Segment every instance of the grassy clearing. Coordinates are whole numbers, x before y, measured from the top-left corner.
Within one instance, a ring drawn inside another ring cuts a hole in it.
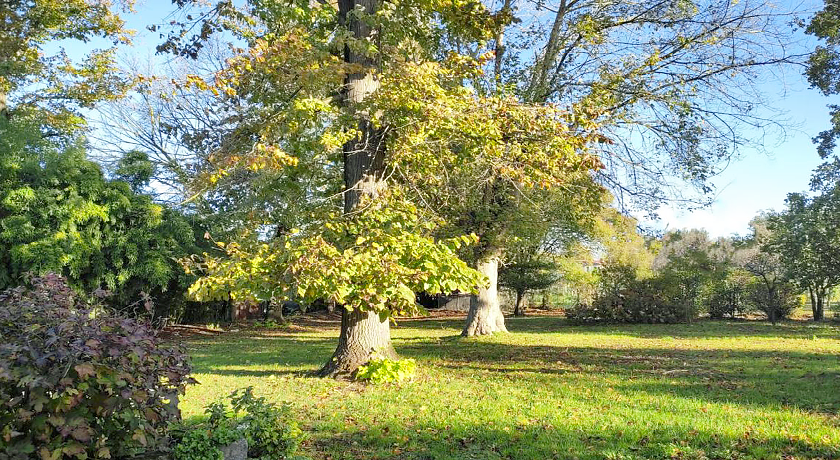
[[[412,382],[396,386],[372,386],[307,377],[304,373],[317,369],[330,355],[338,332],[336,327],[297,327],[293,330],[251,331],[189,341],[200,385],[190,389],[182,405],[187,417],[200,416],[202,406],[240,387],[254,386],[256,393],[275,401],[289,401],[310,433],[304,453],[318,459],[402,458],[407,459],[549,459],[840,459],[840,329],[834,326],[791,323],[777,326],[756,322],[701,322],[690,325],[663,325],[572,327],[557,317],[534,317],[507,321],[511,333],[476,339],[459,339],[461,320],[405,321],[392,331],[397,351],[418,361],[418,377]]]

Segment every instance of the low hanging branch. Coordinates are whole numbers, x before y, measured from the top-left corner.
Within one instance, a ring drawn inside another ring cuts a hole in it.
[[[238,298],[314,301],[320,299],[334,301],[349,310],[374,311],[384,320],[389,317],[417,313],[420,307],[415,303],[415,292],[446,293],[456,290],[471,292],[486,281],[457,257],[456,252],[463,244],[476,244],[477,238],[473,236],[436,240],[430,235],[435,225],[421,221],[416,208],[392,192],[388,192],[366,203],[365,213],[334,217],[319,230],[295,231],[267,241],[252,237],[239,242],[219,245],[226,251],[226,257],[220,258],[207,254],[199,261],[185,261],[189,269],[204,274],[190,289],[190,295],[197,300],[210,300]]]

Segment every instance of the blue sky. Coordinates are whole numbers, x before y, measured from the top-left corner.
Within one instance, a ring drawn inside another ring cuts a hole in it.
[[[770,137],[764,146],[766,153],[747,148],[741,152],[741,158],[729,165],[723,173],[713,181],[716,186],[716,200],[709,208],[688,212],[666,206],[660,210],[660,222],[646,222],[657,229],[705,228],[712,237],[749,233],[748,223],[759,212],[765,210],[782,210],[787,193],[808,191],[811,173],[821,162],[811,139],[829,126],[828,104],[830,99],[810,87],[804,77],[792,71],[787,74],[785,83],[774,81],[767,83],[768,93],[774,105],[790,123],[783,138]]]
[[[767,97],[773,107],[781,111],[781,116],[787,120],[784,138],[770,135],[765,141],[763,153],[749,147],[741,151],[739,160],[734,162],[720,175],[713,180],[716,188],[714,204],[707,208],[688,212],[666,204],[659,210],[659,221],[642,221],[646,225],[659,229],[705,228],[712,237],[747,234],[749,221],[762,210],[783,209],[786,195],[791,192],[807,191],[811,172],[821,162],[811,139],[829,126],[828,105],[830,100],[808,86],[807,82],[798,69],[790,69],[782,75],[759,82],[766,90]],[[127,17],[129,27],[137,30],[134,49],[129,54],[142,57],[153,54],[154,46],[159,42],[158,34],[144,30],[147,24],[158,21],[173,9],[169,0],[140,0],[136,6],[137,13]],[[800,49],[812,49],[817,42],[801,33]],[[820,0],[811,0],[811,9],[822,6]]]
[[[739,153],[739,159],[731,163],[713,182],[715,186],[715,199],[710,207],[693,211],[683,210],[667,205],[659,210],[659,221],[642,221],[647,225],[659,229],[704,228],[713,237],[729,236],[735,234],[745,235],[749,233],[748,222],[761,211],[784,209],[787,193],[808,191],[811,173],[821,162],[812,139],[820,132],[828,128],[830,121],[828,105],[832,100],[811,88],[799,68],[789,68],[782,75],[768,76],[757,82],[763,87],[770,106],[780,112],[776,116],[785,121],[784,135],[766,137],[762,149],[744,148]],[[818,41],[799,30],[794,52],[806,52],[814,49]],[[815,11],[822,8],[822,0],[812,0],[799,3],[783,0],[782,7],[789,6],[800,11]]]

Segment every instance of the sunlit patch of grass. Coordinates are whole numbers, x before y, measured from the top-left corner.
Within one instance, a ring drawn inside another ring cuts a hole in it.
[[[288,401],[311,434],[304,451],[315,459],[350,459],[387,458],[422,459],[500,458],[523,459],[840,459],[840,359],[840,330],[836,326],[789,322],[775,327],[761,322],[703,322],[687,325],[659,325],[571,327],[558,317],[535,317],[507,321],[512,333],[474,339],[459,338],[461,321],[404,321],[392,331],[397,352],[418,362],[418,377],[400,385],[373,386],[315,378],[308,375],[328,359],[336,342],[337,328],[300,328],[232,334],[193,340],[189,344],[200,385],[190,389],[181,406],[187,417],[199,416],[204,405],[241,387],[253,386],[256,393],[274,401]]]

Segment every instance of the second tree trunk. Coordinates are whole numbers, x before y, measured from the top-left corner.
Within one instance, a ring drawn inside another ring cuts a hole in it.
[[[479,288],[478,294],[472,296],[466,325],[462,333],[463,336],[487,335],[496,332],[507,332],[504,321],[504,317],[500,305],[497,286],[498,282],[498,258],[492,257],[487,260],[478,262],[476,269],[487,277],[489,281],[489,286]]]

